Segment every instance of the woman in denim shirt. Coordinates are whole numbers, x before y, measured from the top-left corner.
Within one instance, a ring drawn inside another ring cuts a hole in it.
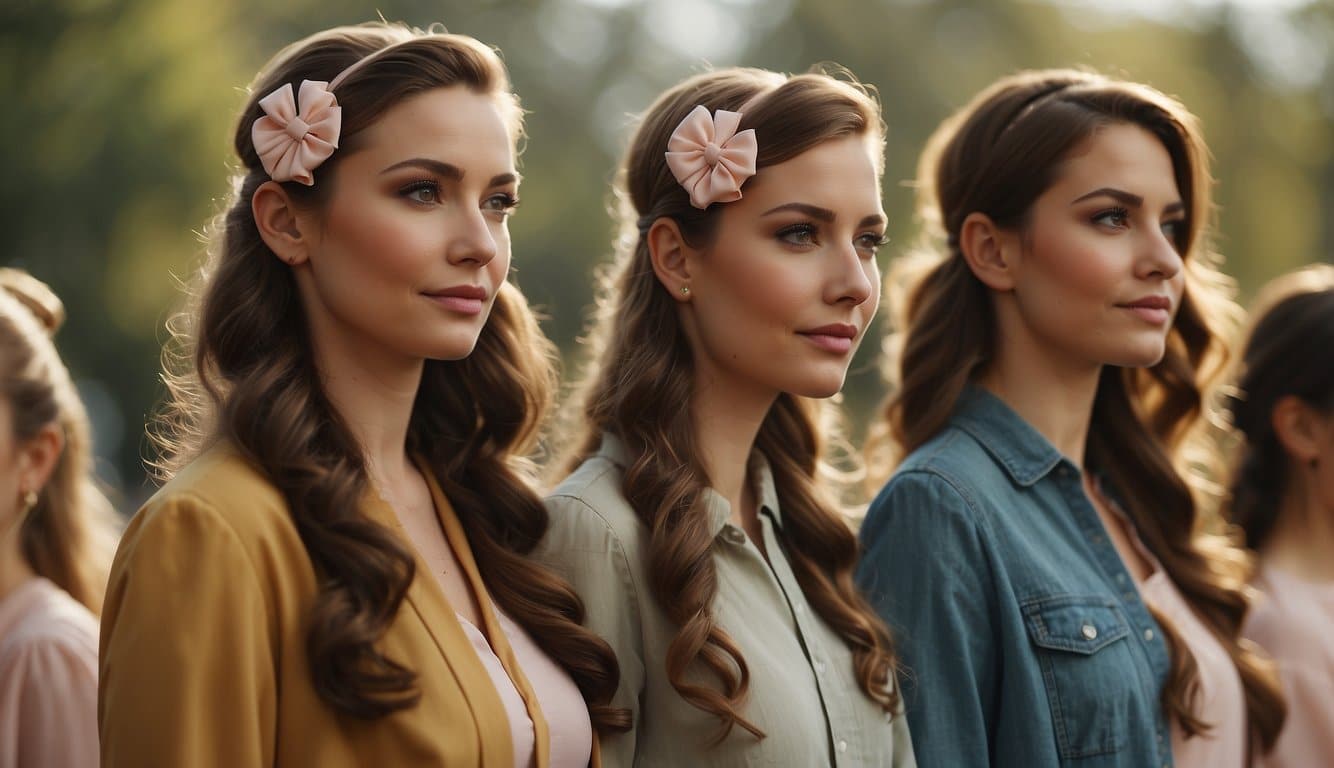
[[[1201,393],[1225,357],[1219,330],[1236,310],[1208,247],[1206,227],[1211,209],[1207,153],[1194,118],[1179,103],[1149,88],[1076,71],[1040,71],[1001,79],[940,127],[927,146],[919,171],[919,213],[942,246],[912,290],[906,307],[899,387],[886,408],[888,439],[906,458],[870,508],[861,536],[866,551],[858,579],[898,635],[906,665],[904,700],[922,766],[1186,766],[1242,768],[1251,744],[1271,745],[1283,718],[1282,699],[1271,670],[1237,639],[1247,604],[1242,592],[1244,560],[1225,541],[1198,536],[1191,490],[1172,462],[1185,434],[1201,417]],[[887,466],[886,456],[873,450],[873,466]]]

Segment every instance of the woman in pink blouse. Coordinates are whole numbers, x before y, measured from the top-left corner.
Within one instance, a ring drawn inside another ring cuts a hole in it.
[[[0,448],[0,768],[96,766],[98,758],[96,719],[97,669],[97,625],[113,541],[111,506],[96,486],[91,469],[91,440],[87,416],[51,339],[64,317],[61,302],[42,282],[19,270],[0,269]]]
[[[1247,542],[1260,559],[1254,584],[1263,594],[1247,621],[1246,634],[1268,650],[1277,660],[1289,703],[1289,716],[1275,748],[1262,764],[1271,768],[1334,764],[1334,641],[1334,521],[1334,341],[1334,267],[1320,264],[1276,279],[1261,294],[1244,357],[1237,393],[1231,404],[1234,425],[1244,438],[1232,480],[1230,516],[1245,531]]]

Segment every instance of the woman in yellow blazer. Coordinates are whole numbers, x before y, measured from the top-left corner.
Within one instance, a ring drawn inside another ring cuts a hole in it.
[[[104,766],[550,766],[598,765],[595,732],[627,726],[626,714],[608,707],[619,674],[609,646],[581,627],[583,607],[568,585],[527,558],[548,523],[522,457],[550,400],[550,351],[519,291],[505,283],[511,256],[506,220],[518,201],[515,150],[521,114],[497,54],[471,38],[376,24],[322,32],[285,49],[258,76],[234,137],[241,164],[230,209],[216,222],[214,244],[191,306],[173,328],[189,368],[167,371],[172,395],[161,440],[167,482],[128,526],[113,566],[103,618],[99,723]]]

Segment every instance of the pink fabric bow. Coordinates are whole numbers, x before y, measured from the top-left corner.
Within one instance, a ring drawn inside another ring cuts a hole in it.
[[[265,115],[256,120],[252,127],[252,141],[266,172],[275,182],[293,180],[308,186],[314,185],[312,171],[332,155],[337,147],[341,128],[341,108],[326,82],[303,80],[299,91],[301,109],[298,113],[291,83],[285,84],[262,99],[259,104]]]
[[[740,186],[756,172],[757,141],[754,129],[737,132],[742,113],[717,109],[712,118],[704,105],[698,105],[682,120],[669,139],[666,161],[674,176],[690,195],[691,205],[703,210],[715,202],[729,202],[742,198]]]

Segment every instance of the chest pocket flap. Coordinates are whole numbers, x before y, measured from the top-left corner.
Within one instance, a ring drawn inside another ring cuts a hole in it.
[[[1130,634],[1129,625],[1115,601],[1108,597],[1092,596],[1063,595],[1026,601],[1022,607],[1031,641],[1041,648],[1089,655]]]

